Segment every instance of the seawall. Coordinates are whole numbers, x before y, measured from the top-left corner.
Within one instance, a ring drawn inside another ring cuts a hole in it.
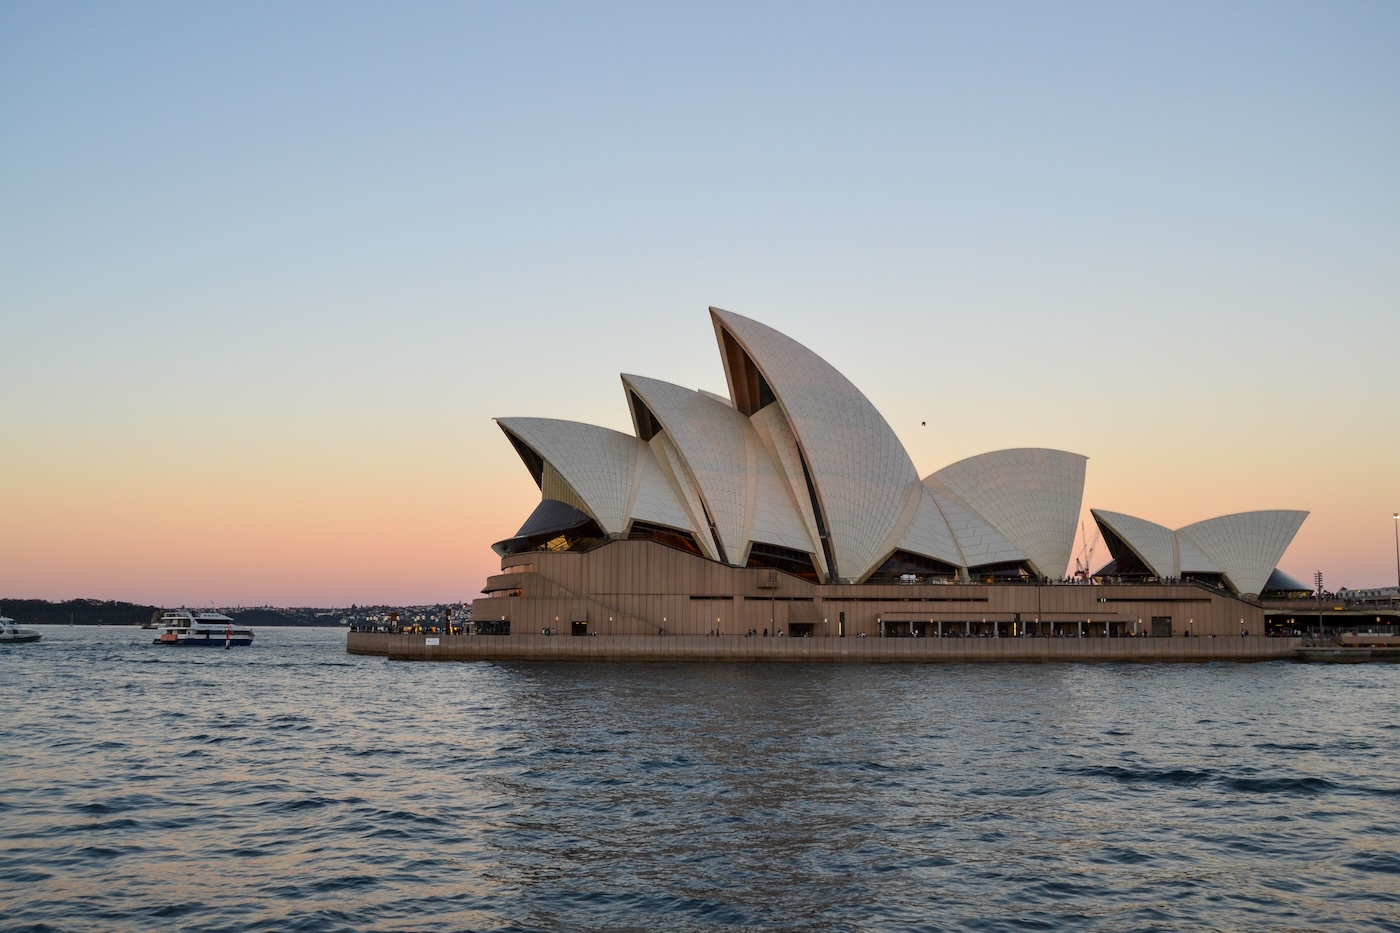
[[[348,632],[347,653],[384,656],[392,660],[477,661],[717,662],[888,663],[1027,662],[1255,662],[1296,659],[1302,639],[1230,636],[1166,638],[771,638],[732,636],[656,636],[432,635],[401,633]]]

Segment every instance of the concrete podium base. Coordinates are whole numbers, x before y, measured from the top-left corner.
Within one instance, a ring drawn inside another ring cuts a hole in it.
[[[1271,661],[1297,658],[1302,639],[1249,636],[1153,638],[813,638],[721,636],[654,636],[434,635],[351,631],[347,637],[347,653],[382,656],[395,660],[481,661],[722,662],[849,662],[872,663],[1029,662],[1153,662]]]

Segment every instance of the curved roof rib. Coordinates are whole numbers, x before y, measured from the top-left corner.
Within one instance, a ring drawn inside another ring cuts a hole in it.
[[[1119,539],[1158,578],[1179,575],[1173,532],[1164,526],[1125,514],[1091,508],[1091,514],[1103,530]]]
[[[577,422],[539,418],[498,418],[497,423],[519,449],[522,444],[532,453],[554,469],[576,495],[592,518],[609,534],[622,534],[627,530],[634,478],[637,472],[639,454],[646,451],[645,445],[637,438],[604,428]],[[526,460],[533,473],[536,467]]]
[[[912,486],[919,478],[905,449],[883,417],[853,384],[815,353],[772,328],[731,312],[710,308],[733,400],[737,410],[750,416],[774,400],[780,404],[797,437],[825,525],[837,578],[861,579],[881,560],[884,543],[899,532]]]
[[[1037,572],[1048,577],[1059,577],[1067,571],[1082,505],[1086,456],[1044,448],[1020,448],[992,452],[970,457],[932,474],[1025,554]]]
[[[1176,531],[1178,538],[1188,538],[1219,565],[1220,569],[1240,594],[1256,595],[1262,592],[1278,562],[1308,515],[1306,511],[1282,510],[1267,510],[1232,514],[1194,523]]]

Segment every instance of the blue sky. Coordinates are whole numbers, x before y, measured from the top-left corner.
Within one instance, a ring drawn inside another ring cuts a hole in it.
[[[24,543],[3,545],[0,594],[128,596],[155,601],[317,602],[469,598],[493,564],[488,542],[510,535],[532,505],[533,487],[489,418],[525,414],[629,425],[616,374],[630,371],[715,390],[724,386],[705,307],[716,304],[772,324],[821,353],[871,396],[925,472],[999,446],[1054,446],[1090,455],[1087,503],[1177,525],[1229,511],[1273,507],[1313,510],[1283,567],[1358,587],[1393,582],[1390,513],[1399,509],[1400,157],[1400,8],[1391,3],[955,4],[85,4],[0,3],[0,431],[10,464],[0,475],[0,517]],[[134,523],[224,535],[230,543],[204,561],[129,532]],[[109,559],[125,540],[132,567]]]

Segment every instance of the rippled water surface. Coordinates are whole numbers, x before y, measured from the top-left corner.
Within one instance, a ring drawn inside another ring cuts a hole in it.
[[[780,930],[1400,930],[1400,666],[1206,665],[879,666],[406,664],[346,656],[340,630],[260,629],[255,647],[230,651],[155,647],[141,630],[51,627],[38,645],[0,647],[0,930],[717,930],[741,925]]]

